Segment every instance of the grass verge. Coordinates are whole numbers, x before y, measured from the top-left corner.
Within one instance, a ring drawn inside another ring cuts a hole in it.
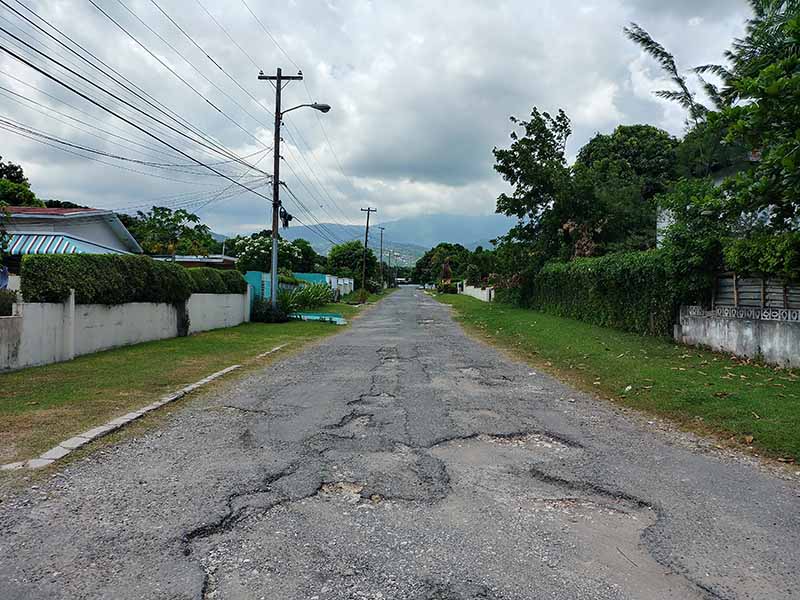
[[[778,369],[712,352],[675,344],[666,339],[644,337],[530,310],[516,308],[500,304],[488,304],[466,296],[440,295],[436,299],[453,307],[457,318],[468,330],[584,390],[596,393],[623,405],[657,414],[696,431],[715,434],[728,441],[754,448],[769,456],[788,462],[800,460],[800,371]]]
[[[342,330],[328,323],[292,321],[284,324],[250,323],[231,328],[205,332],[186,337],[144,343],[79,357],[71,361],[0,374],[0,464],[31,458],[72,436],[153,401],[166,394],[233,364],[244,364],[254,361],[254,356],[287,342],[289,351]],[[360,308],[339,304],[331,304],[320,308],[320,312],[337,312],[349,319],[358,315]]]
[[[375,303],[389,295],[400,288],[389,288],[377,293],[368,293],[365,303]],[[362,304],[361,299],[361,290],[355,290],[345,295],[341,298],[341,302],[350,305],[357,305]]]

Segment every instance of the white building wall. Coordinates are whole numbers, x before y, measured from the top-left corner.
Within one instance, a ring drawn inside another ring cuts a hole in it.
[[[106,220],[101,217],[60,219],[56,218],[51,219],[30,217],[11,217],[6,220],[5,227],[9,234],[17,232],[48,233],[57,232],[78,237],[121,251],[129,251],[116,234]]]

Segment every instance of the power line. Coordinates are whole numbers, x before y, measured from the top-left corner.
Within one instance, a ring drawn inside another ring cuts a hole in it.
[[[238,49],[247,57],[250,62],[256,69],[261,70],[261,68],[252,57],[249,53],[247,53],[239,43],[230,34],[199,0],[195,0],[196,2],[205,12],[217,26]]]
[[[241,0],[242,3],[250,14],[251,14],[256,21],[269,38],[284,55],[299,71],[301,70],[299,66],[288,54],[281,46],[274,37],[269,30],[264,24],[252,10],[249,6],[245,0]]]
[[[117,21],[97,5],[93,0],[88,0],[92,5],[129,37],[172,74],[235,126],[258,143],[264,144],[248,130],[205,96],[146,46]],[[131,9],[120,0],[118,0],[119,4],[143,25],[148,30],[172,50],[212,86],[253,119],[258,122],[251,114],[234,99],[220,88],[170,43],[145,22]]]
[[[275,37],[249,6],[245,0],[240,0],[247,10],[272,42],[290,62],[292,64],[299,70],[301,70],[297,62],[292,59],[292,58],[279,43]],[[315,114],[315,116],[322,129],[328,145],[335,159],[341,173],[350,183],[353,188],[355,187],[345,173],[328,137],[327,133],[322,124],[322,120],[319,114]],[[321,186],[333,205],[342,215],[346,223],[348,218],[330,194]],[[313,102],[308,86],[305,80],[303,80],[303,84],[310,102]],[[311,153],[313,158],[316,160],[316,158],[311,150],[310,146],[306,143],[306,145]],[[336,185],[340,192],[344,197],[348,196]],[[298,128],[298,135],[302,138],[299,131]],[[309,169],[313,170],[309,165]]]
[[[146,91],[77,42],[20,2],[20,0],[14,0],[33,16],[63,37],[109,71],[113,73],[129,85],[125,85],[91,61],[13,8],[4,0],[0,0],[3,4],[17,15],[93,68],[101,73],[116,85],[145,103],[178,125],[187,129],[214,147],[211,148],[205,144],[165,123],[127,102],[125,104],[137,110],[158,123],[197,144],[210,149],[216,153],[224,153],[226,157],[236,159],[236,155],[183,117],[159,101]]]
[[[204,163],[198,159],[179,149],[150,132],[139,126],[93,99],[68,85],[22,57],[13,52],[4,46],[0,45],[0,49],[19,61],[22,62],[53,81],[61,85],[112,115],[120,119],[161,143],[172,149],[201,166],[206,168],[226,179],[235,183],[241,187],[252,192],[265,199],[271,201],[271,199],[256,191],[251,189],[212,167]]]
[[[48,134],[25,125],[8,117],[4,118],[0,115],[0,122],[8,128],[9,127],[22,131],[30,135],[45,139],[51,142],[79,150],[113,159],[166,170],[173,170],[177,172],[198,176],[215,176],[214,174],[204,173],[200,173],[193,171],[185,171],[179,168],[192,165],[173,165],[142,160],[118,155],[68,141]]]
[[[51,39],[94,69],[100,72],[114,84],[137,98],[178,125],[185,128],[205,140],[222,148],[218,143],[187,120],[159,101],[116,69],[104,61],[32,10],[18,0],[14,0],[33,16],[83,52],[97,62],[92,62],[65,43],[12,7],[4,0],[0,1],[20,18]],[[111,76],[108,71],[119,77],[119,80]],[[125,81],[128,85],[121,84],[120,80]],[[101,65],[105,68],[100,68],[96,63]]]
[[[231,156],[197,140],[160,120],[109,91],[66,66],[62,63],[50,57],[13,35],[1,26],[0,31],[4,32],[53,63],[65,70],[77,76],[109,96],[150,118],[154,121],[199,144],[228,158],[232,158],[245,166],[250,165],[235,155]],[[154,135],[136,123],[116,112],[112,111],[91,98],[74,87],[69,85],[27,60],[3,46],[4,51],[29,67],[102,109],[137,129],[156,139],[173,150],[202,164],[201,162],[187,154],[173,145]],[[266,175],[266,172],[261,172]]]
[[[167,13],[153,0],[150,0],[162,14],[197,48],[231,81],[243,92],[251,98],[257,105],[268,113],[272,118],[275,115],[257,99],[221,66],[221,64],[211,57],[205,49],[201,46]],[[268,126],[251,115],[246,110],[242,108],[251,118],[267,129]]]

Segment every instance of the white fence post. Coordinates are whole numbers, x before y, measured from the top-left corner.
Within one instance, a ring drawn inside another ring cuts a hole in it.
[[[244,304],[244,322],[250,322],[251,318],[251,298],[252,288],[250,284],[247,284],[245,293],[243,298]]]
[[[64,306],[65,312],[63,322],[64,360],[70,360],[75,357],[75,290],[71,288],[69,296]]]

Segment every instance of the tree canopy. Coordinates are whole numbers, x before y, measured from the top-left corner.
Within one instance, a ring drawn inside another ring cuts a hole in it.
[[[364,287],[362,279],[362,268],[364,253],[364,246],[362,242],[354,240],[335,245],[330,249],[327,262],[330,273],[334,275],[353,278],[356,289]],[[367,249],[366,256],[366,274],[368,282],[377,279],[378,269],[378,261],[372,249]]]
[[[174,210],[167,207],[159,207],[155,206],[149,211],[145,212],[139,211],[135,217],[128,217],[123,221],[131,233],[137,240],[147,254],[185,255],[207,255],[217,250],[219,244],[212,237],[210,228],[201,222],[198,216],[183,209]]]
[[[25,176],[21,166],[10,162],[4,162],[0,156],[0,205],[13,206],[23,206],[42,207],[45,205],[36,196],[30,188],[30,184]]]
[[[656,194],[665,191],[677,172],[676,148],[679,142],[667,133],[649,125],[620,126],[611,134],[598,134],[581,149],[574,165],[567,165],[565,148],[571,129],[569,118],[561,110],[555,118],[534,108],[529,121],[510,119],[521,131],[512,131],[510,148],[494,149],[496,169],[513,187],[513,193],[498,196],[497,211],[518,218],[518,224],[506,235],[506,240],[528,243],[541,264],[554,258],[567,259],[576,256],[592,256],[623,249],[646,249],[655,245],[656,206],[652,200]]]

